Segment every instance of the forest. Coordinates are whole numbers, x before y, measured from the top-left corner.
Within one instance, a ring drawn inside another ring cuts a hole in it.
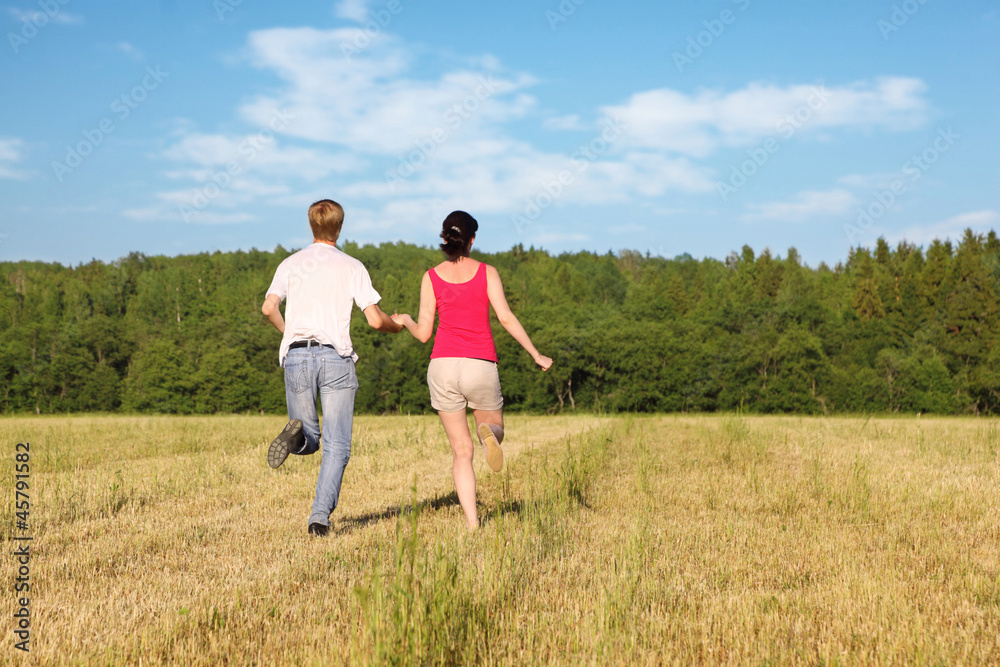
[[[782,257],[745,246],[722,260],[684,255],[669,259],[626,250],[602,255],[586,252],[558,255],[518,245],[505,252],[473,256],[498,268],[509,302],[540,351],[554,359],[553,369],[544,374],[493,318],[506,407],[537,414],[570,411],[615,412],[882,413],[992,414],[1000,412],[1000,241],[992,230],[984,236],[967,230],[959,243],[935,241],[926,248],[878,240],[874,249],[858,247],[836,266],[807,267],[793,247]],[[221,252],[171,257],[133,253],[110,264],[95,260],[75,267],[28,261],[0,263],[0,412],[41,414],[92,411],[134,413],[284,413],[283,374],[277,360],[280,337],[259,311],[276,266],[293,251],[277,246],[273,251]],[[360,384],[355,409],[363,413],[430,413],[425,379],[431,344],[421,345],[406,333],[389,335],[372,331],[357,310],[351,326]],[[386,312],[417,312],[421,274],[444,258],[438,249],[402,244],[360,245],[347,241],[339,247],[366,264]]]

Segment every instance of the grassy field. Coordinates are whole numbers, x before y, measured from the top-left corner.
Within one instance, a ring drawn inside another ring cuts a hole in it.
[[[279,417],[64,417],[0,419],[3,466],[2,516],[5,554],[14,551],[14,443],[31,441],[32,664],[222,664],[463,663],[520,664],[1000,664],[1000,423],[991,420],[738,417],[732,416],[602,417],[508,417],[505,471],[492,475],[478,455],[481,530],[466,531],[450,477],[450,451],[436,417],[360,417],[355,422],[354,451],[329,539],[308,538],[305,530],[320,458],[294,456],[276,472],[265,465],[267,444],[285,422]],[[4,663],[28,662],[13,646],[14,559],[3,568]]]

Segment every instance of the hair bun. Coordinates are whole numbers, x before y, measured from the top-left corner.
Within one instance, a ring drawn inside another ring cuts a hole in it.
[[[472,239],[478,230],[478,222],[470,215],[463,211],[454,211],[445,218],[440,236],[445,242],[440,247],[452,260],[463,254],[467,254],[467,250]]]

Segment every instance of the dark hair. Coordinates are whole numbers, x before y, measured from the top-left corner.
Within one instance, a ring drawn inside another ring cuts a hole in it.
[[[439,246],[452,262],[463,256],[467,256],[470,242],[478,230],[478,223],[472,216],[463,211],[454,211],[445,218],[440,236],[445,241]]]

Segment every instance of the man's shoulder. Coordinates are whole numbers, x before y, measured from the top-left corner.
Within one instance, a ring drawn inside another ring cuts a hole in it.
[[[317,243],[311,244],[292,254],[289,258],[297,257],[317,259],[323,261],[328,261],[349,259],[353,259],[334,246],[324,243]]]
[[[339,260],[355,269],[367,271],[366,267],[362,261],[344,252],[338,248],[333,248],[336,252],[337,256]]]
[[[340,270],[345,270],[351,272],[362,271],[367,273],[367,269],[363,263],[358,259],[349,255],[335,246],[316,243],[302,250],[303,253],[308,252],[303,258],[307,257],[312,260],[317,261]]]
[[[310,245],[293,252],[286,257],[282,260],[281,264],[289,264],[299,260],[304,256],[308,254],[308,252],[312,246]]]
[[[361,271],[367,273],[367,269],[361,261],[351,256],[334,246],[320,243],[314,243],[290,255],[281,263],[289,268],[303,266],[322,266],[350,273]]]

